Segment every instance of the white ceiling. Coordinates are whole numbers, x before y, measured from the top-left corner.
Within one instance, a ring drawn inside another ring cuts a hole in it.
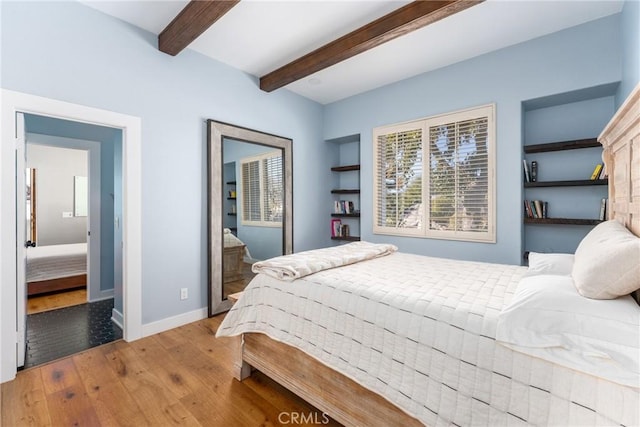
[[[487,1],[300,80],[287,85],[287,89],[321,103],[326,104],[431,70],[606,16],[621,12],[623,0],[487,0]],[[408,3],[408,1],[348,0],[324,1],[289,1],[243,0],[191,44],[189,48],[258,77],[262,76],[319,47]],[[156,34],[160,33],[189,1],[110,1],[80,0],[85,4]]]

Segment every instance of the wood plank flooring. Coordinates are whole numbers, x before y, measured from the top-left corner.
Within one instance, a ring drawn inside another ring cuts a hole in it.
[[[72,290],[29,297],[27,301],[27,314],[33,314],[46,311],[82,304],[87,302],[87,289],[82,289]]]
[[[224,315],[190,324],[130,343],[120,341],[108,344],[44,365],[19,372],[15,380],[1,385],[1,426],[166,426],[171,425],[218,426],[340,425],[333,420],[325,418],[321,412],[259,372],[242,382],[235,380],[232,373],[232,364],[235,348],[231,339],[216,339],[214,335]]]

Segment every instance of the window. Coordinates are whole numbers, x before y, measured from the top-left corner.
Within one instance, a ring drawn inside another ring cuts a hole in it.
[[[241,160],[242,205],[241,220],[243,225],[274,227],[282,227],[283,201],[283,171],[282,156],[280,152],[271,152],[265,154]]]
[[[495,134],[494,105],[480,107],[411,122],[374,129],[374,160],[376,171],[374,178],[374,233],[472,241],[495,242],[495,164]]]

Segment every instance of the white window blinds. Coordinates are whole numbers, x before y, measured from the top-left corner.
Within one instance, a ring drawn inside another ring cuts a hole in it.
[[[429,229],[434,230],[446,230],[472,232],[486,232],[488,228],[488,171],[489,167],[487,141],[488,143],[487,117],[437,125],[429,128],[429,144],[430,164],[429,175],[430,189]]]
[[[376,224],[381,227],[396,229],[397,232],[403,229],[418,229],[422,227],[421,209],[423,197],[422,184],[422,141],[423,131],[421,127],[410,126],[406,128],[400,127],[389,132],[377,135],[376,146],[378,178],[375,192],[379,195],[377,206]]]
[[[494,205],[495,180],[494,175],[495,151],[494,108],[492,104],[482,107],[433,117],[408,123],[374,129],[374,158],[377,172],[374,176],[374,233],[490,242],[495,242]]]
[[[275,156],[264,159],[262,163],[263,168],[263,172],[262,176],[264,193],[263,202],[263,206],[264,220],[270,222],[282,222],[283,206],[283,172],[282,155]]]
[[[242,195],[241,220],[244,225],[261,226],[281,226],[283,210],[283,169],[282,156],[280,152],[272,152],[241,160],[241,191]]]

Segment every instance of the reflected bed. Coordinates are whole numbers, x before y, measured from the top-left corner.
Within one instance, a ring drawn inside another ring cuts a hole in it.
[[[250,261],[251,257],[248,248],[242,241],[233,234],[229,228],[225,228],[224,233],[223,270],[224,268],[223,279],[223,283],[227,283],[237,281],[243,279],[243,265],[245,258]]]
[[[31,247],[27,249],[27,296],[50,292],[85,287],[87,276],[87,246],[85,242],[76,244],[69,244]]]

